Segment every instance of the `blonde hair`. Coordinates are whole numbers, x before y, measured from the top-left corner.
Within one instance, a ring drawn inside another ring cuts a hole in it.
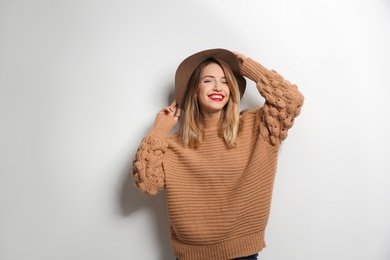
[[[221,112],[221,116],[219,122],[219,136],[223,138],[228,148],[235,147],[239,128],[239,110],[240,94],[237,81],[228,65],[221,60],[214,58],[209,58],[200,64],[193,73],[188,83],[183,105],[183,111],[185,115],[179,132],[184,146],[192,148],[197,148],[202,144],[204,137],[203,117],[199,107],[196,94],[199,83],[200,74],[205,67],[211,63],[215,63],[220,66],[224,73],[230,91],[229,100]]]

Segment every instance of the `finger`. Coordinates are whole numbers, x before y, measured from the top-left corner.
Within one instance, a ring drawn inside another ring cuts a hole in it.
[[[161,110],[164,111],[162,112],[169,113],[173,112],[171,107],[165,107]]]
[[[177,106],[175,99],[167,108],[167,112],[170,113],[174,113],[176,109],[176,105]]]
[[[242,55],[241,53],[234,51],[231,52],[238,58]]]
[[[173,116],[175,118],[178,120],[180,119],[181,109],[177,107]]]
[[[176,110],[177,105],[177,101],[175,100],[170,104],[170,106],[174,112],[175,108]]]
[[[175,115],[179,117],[180,117],[181,111],[182,110],[178,107],[177,107],[174,114]]]
[[[164,113],[169,116],[176,117],[180,117],[180,112],[181,111],[177,112],[178,108],[178,105],[175,99],[169,106],[163,108],[162,111]]]

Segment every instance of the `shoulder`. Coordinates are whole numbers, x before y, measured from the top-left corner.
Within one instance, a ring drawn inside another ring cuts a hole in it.
[[[175,132],[166,139],[166,140],[168,144],[168,148],[176,147],[177,148],[184,148],[183,145],[179,132]]]
[[[241,110],[240,116],[240,120],[244,122],[247,121],[253,120],[257,118],[258,118],[259,115],[262,108],[257,108],[259,109],[246,109],[242,111]]]
[[[240,129],[259,129],[255,126],[258,126],[260,123],[260,114],[262,110],[262,108],[257,108],[259,109],[249,109],[243,110],[240,114]]]

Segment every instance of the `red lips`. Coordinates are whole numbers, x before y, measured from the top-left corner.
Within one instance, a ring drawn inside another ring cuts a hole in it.
[[[218,94],[213,93],[213,94],[208,95],[209,98],[214,101],[219,102],[223,100],[224,99],[224,95],[220,94],[216,93]]]

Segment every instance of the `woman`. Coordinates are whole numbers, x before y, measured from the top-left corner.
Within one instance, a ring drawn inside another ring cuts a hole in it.
[[[297,88],[273,70],[268,70],[258,63],[242,54],[222,49],[212,49],[197,53],[185,59],[179,66],[176,72],[175,83],[176,100],[158,113],[153,127],[141,143],[133,163],[133,174],[136,186],[142,191],[148,194],[155,194],[165,187],[167,191],[167,201],[171,235],[171,243],[175,255],[179,260],[197,259],[206,260],[249,259],[257,259],[257,253],[265,247],[264,235],[269,215],[273,184],[276,171],[278,153],[281,143],[287,136],[287,131],[292,127],[294,120],[299,114],[304,98]],[[245,90],[246,82],[244,76],[255,82],[259,92],[265,99],[264,105],[256,110],[239,113],[239,102]],[[169,136],[169,132],[181,118],[180,131]]]

